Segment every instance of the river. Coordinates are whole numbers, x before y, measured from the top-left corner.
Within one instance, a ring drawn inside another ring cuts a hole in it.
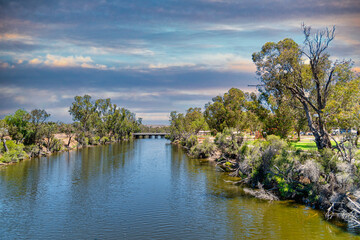
[[[26,161],[0,168],[0,239],[303,239],[359,239],[360,237],[324,220],[321,213],[310,208],[288,202],[266,202],[244,195],[241,188],[223,181],[230,178],[225,174],[215,170],[213,164],[203,161],[188,159],[180,148],[169,144],[166,139],[139,139],[134,141],[87,148]]]

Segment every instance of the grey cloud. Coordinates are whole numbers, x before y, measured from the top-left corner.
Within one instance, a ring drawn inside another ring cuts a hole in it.
[[[171,21],[180,19],[184,21],[199,22],[217,21],[224,22],[236,20],[239,21],[244,19],[257,21],[267,19],[271,17],[272,19],[297,16],[311,16],[315,13],[319,15],[346,13],[358,13],[360,6],[359,1],[353,0],[342,2],[333,0],[327,1],[326,0],[316,1],[305,0],[299,2],[283,0],[275,1],[229,1],[225,2],[186,0],[180,1],[154,1],[144,0],[122,1],[68,1],[13,1],[9,2],[5,1],[1,3],[3,16],[11,15],[31,20],[41,21],[48,20],[51,22],[62,22],[67,21],[79,23],[101,23],[110,21],[114,22],[127,22],[129,21],[137,23],[144,21],[151,23],[161,21]]]
[[[0,84],[7,85],[12,85],[55,89],[62,88],[95,88],[99,87],[107,89],[120,88],[142,87],[151,89],[162,88],[183,88],[187,89],[200,88],[204,86],[213,87],[220,87],[245,86],[255,80],[255,74],[235,72],[225,72],[206,70],[198,70],[182,68],[174,68],[142,71],[136,70],[110,70],[106,71],[93,69],[65,68],[27,67],[19,67],[12,69],[0,69]]]
[[[63,69],[29,68],[12,69],[5,71],[0,69],[0,88],[6,88],[8,92],[0,94],[1,110],[23,108],[29,110],[35,108],[51,109],[69,107],[75,95],[91,94],[95,97],[105,98],[109,96],[120,106],[138,111],[151,113],[156,112],[168,113],[173,110],[184,111],[189,105],[185,102],[198,103],[197,107],[202,107],[216,95],[223,92],[232,87],[247,88],[247,84],[256,83],[255,75],[230,72],[222,72],[179,69],[164,69],[146,72],[132,71],[101,71],[90,69]],[[70,121],[70,115],[66,118],[61,115],[58,120]],[[210,89],[215,93],[204,93]],[[20,92],[25,94],[19,100]]]
[[[8,41],[6,42],[0,42],[0,51],[8,51],[17,52],[32,51],[42,49],[46,49],[47,47],[46,45],[36,44],[25,43],[20,41]]]

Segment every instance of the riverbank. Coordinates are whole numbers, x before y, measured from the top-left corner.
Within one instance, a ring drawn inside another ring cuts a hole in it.
[[[177,142],[186,149],[189,156],[193,158],[206,158],[214,162],[219,169],[240,180],[236,180],[232,184],[245,186],[250,188],[247,193],[259,198],[271,200],[292,200],[323,211],[327,219],[337,218],[346,222],[349,226],[360,229],[360,193],[359,189],[360,181],[360,155],[358,151],[350,161],[341,158],[331,150],[325,150],[321,151],[296,149],[290,144],[274,136],[269,136],[265,141],[245,141],[243,137],[229,132],[216,135],[215,141],[205,140],[201,142],[195,141],[193,136]]]
[[[0,152],[3,152],[3,154],[0,153],[0,166],[5,166],[9,165],[16,164],[21,161],[43,156],[49,156],[53,154],[58,153],[81,149],[86,147],[90,147],[109,144],[114,143],[119,141],[111,140],[107,137],[104,141],[100,139],[96,141],[92,141],[93,144],[89,144],[88,140],[83,144],[76,140],[74,136],[70,136],[64,133],[58,133],[54,135],[52,140],[58,145],[50,151],[44,144],[40,146],[32,145],[28,146],[23,144],[18,144],[11,140],[12,139],[7,138],[6,143],[8,150],[6,153],[2,148],[5,148],[4,145],[0,146]],[[43,143],[47,141],[47,139],[43,139]],[[129,139],[124,139],[120,141],[127,141]]]
[[[30,161],[25,161],[0,169],[0,210],[2,215],[0,233],[1,239],[15,239],[20,237],[27,239],[62,239],[65,234],[68,239],[168,239],[290,239],[298,240],[307,239],[358,239],[356,235],[325,221],[318,211],[289,201],[275,201],[270,204],[243,194],[241,188],[225,181],[234,179],[214,169],[214,165],[206,160],[201,161],[187,158],[181,147],[171,146],[165,139],[140,139],[56,154]]]

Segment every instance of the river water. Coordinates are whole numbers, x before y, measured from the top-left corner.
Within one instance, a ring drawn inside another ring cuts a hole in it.
[[[27,160],[15,165],[7,166],[0,169],[0,239],[303,239],[359,239],[360,237],[324,220],[321,213],[310,208],[288,202],[268,202],[255,199],[244,195],[241,189],[223,180],[230,180],[226,174],[216,171],[213,165],[206,161],[188,159],[180,148],[170,145],[166,139],[139,139],[133,141],[82,149],[32,160]]]

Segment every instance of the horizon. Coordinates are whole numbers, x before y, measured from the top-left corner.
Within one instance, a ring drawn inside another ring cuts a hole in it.
[[[239,3],[233,0],[153,1],[136,0],[131,2],[109,1],[35,1],[0,2],[0,118],[13,113],[20,108],[29,111],[33,109],[44,109],[51,114],[51,121],[72,122],[68,110],[75,96],[89,94],[93,99],[109,98],[120,107],[124,107],[135,113],[137,118],[142,118],[145,125],[168,125],[170,111],[184,112],[191,107],[204,107],[213,97],[223,94],[233,87],[247,92],[256,90],[248,85],[259,83],[251,57],[252,53],[259,51],[266,42],[277,42],[285,38],[291,38],[301,45],[304,39],[301,29],[302,23],[312,26],[314,30],[336,25],[336,36],[329,49],[332,60],[353,59],[355,71],[360,72],[360,2],[355,0],[343,2],[322,0],[316,1],[286,2],[282,0],[276,1],[246,1]]]

